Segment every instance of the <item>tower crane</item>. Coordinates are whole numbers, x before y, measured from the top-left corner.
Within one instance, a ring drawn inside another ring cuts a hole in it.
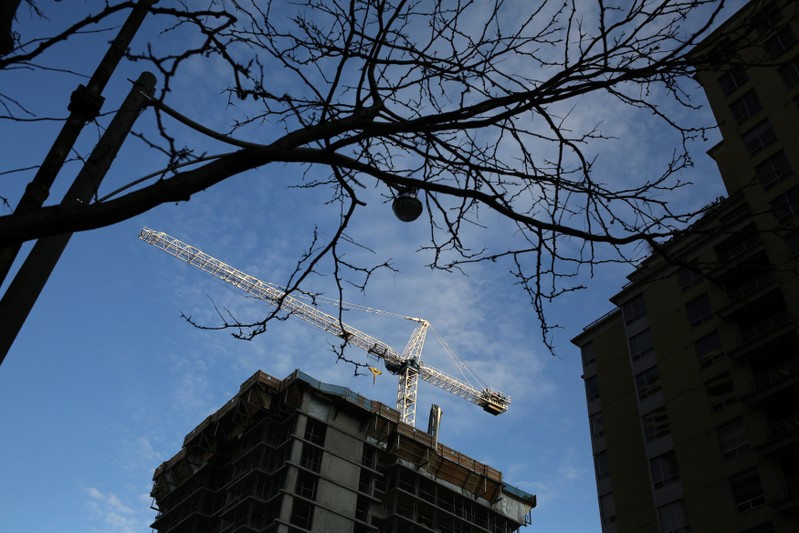
[[[388,372],[398,376],[397,402],[396,407],[400,414],[400,420],[413,426],[415,422],[416,401],[419,378],[481,407],[490,414],[497,415],[507,411],[511,400],[509,396],[487,387],[479,388],[421,362],[421,353],[430,323],[426,320],[414,317],[403,317],[419,324],[411,335],[404,351],[400,353],[387,344],[298,299],[291,296],[277,286],[260,280],[233,267],[165,233],[144,227],[139,235],[140,239],[209,274],[240,289],[246,293],[304,321],[308,324],[322,330],[364,350],[369,354],[381,360]]]

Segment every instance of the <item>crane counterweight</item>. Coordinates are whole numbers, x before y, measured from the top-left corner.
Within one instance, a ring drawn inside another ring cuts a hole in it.
[[[505,412],[510,405],[510,397],[504,394],[485,387],[481,389],[423,363],[421,359],[421,353],[430,323],[426,320],[414,317],[403,317],[419,324],[412,334],[402,354],[383,342],[302,301],[295,298],[273,284],[262,281],[231,266],[163,232],[145,228],[139,234],[140,239],[209,274],[236,287],[244,292],[312,325],[353,345],[382,360],[388,372],[398,376],[397,407],[402,421],[413,426],[415,422],[415,410],[419,378],[472,403],[495,415]]]

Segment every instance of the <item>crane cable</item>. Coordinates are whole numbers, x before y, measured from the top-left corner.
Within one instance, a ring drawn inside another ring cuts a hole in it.
[[[429,329],[432,330],[435,337],[450,357],[466,382],[474,387],[474,383],[476,383],[480,386],[475,388],[481,388],[485,389],[487,388],[484,384],[471,370],[468,366],[449,346],[443,338],[431,324]],[[468,378],[471,376],[473,382]]]
[[[349,310],[368,312],[374,314],[413,321],[419,321],[420,319],[410,316],[343,301],[321,295],[310,296],[307,292],[297,289],[290,296],[314,306],[319,302]],[[431,324],[428,328],[433,332],[434,336],[452,361],[465,382],[472,386],[479,385],[475,388],[487,388],[480,378],[469,368],[465,361],[452,350],[444,339]],[[263,283],[286,294],[287,291],[274,283],[262,281]],[[374,367],[368,366],[373,375],[373,383],[377,375],[382,373]],[[271,305],[261,299],[251,295],[246,296],[265,305]],[[214,280],[232,290],[229,284],[223,282],[218,279]]]

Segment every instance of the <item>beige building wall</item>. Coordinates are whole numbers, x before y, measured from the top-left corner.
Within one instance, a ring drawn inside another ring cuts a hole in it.
[[[572,341],[582,349],[594,455],[606,453],[607,465],[597,469],[597,483],[604,533],[644,531],[677,532],[690,531],[759,533],[799,531],[799,221],[799,34],[799,2],[782,0],[771,2],[751,2],[706,40],[707,49],[734,45],[736,33],[757,39],[755,46],[728,55],[733,66],[698,73],[724,140],[711,150],[730,196],[721,200],[698,222],[664,246],[671,256],[653,255],[628,276],[630,282],[611,300],[617,309],[586,328]],[[598,412],[604,423],[602,434],[594,430]],[[602,505],[612,500],[613,508]]]

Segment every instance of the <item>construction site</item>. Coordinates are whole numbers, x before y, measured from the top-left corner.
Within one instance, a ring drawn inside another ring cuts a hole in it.
[[[151,527],[160,532],[258,532],[281,533],[317,532],[356,533],[510,533],[530,523],[536,497],[504,482],[502,473],[436,441],[435,410],[426,433],[402,421],[400,412],[339,386],[324,384],[298,370],[281,380],[259,371],[244,382],[235,396],[185,437],[182,450],[155,470],[152,494],[158,515]]]

